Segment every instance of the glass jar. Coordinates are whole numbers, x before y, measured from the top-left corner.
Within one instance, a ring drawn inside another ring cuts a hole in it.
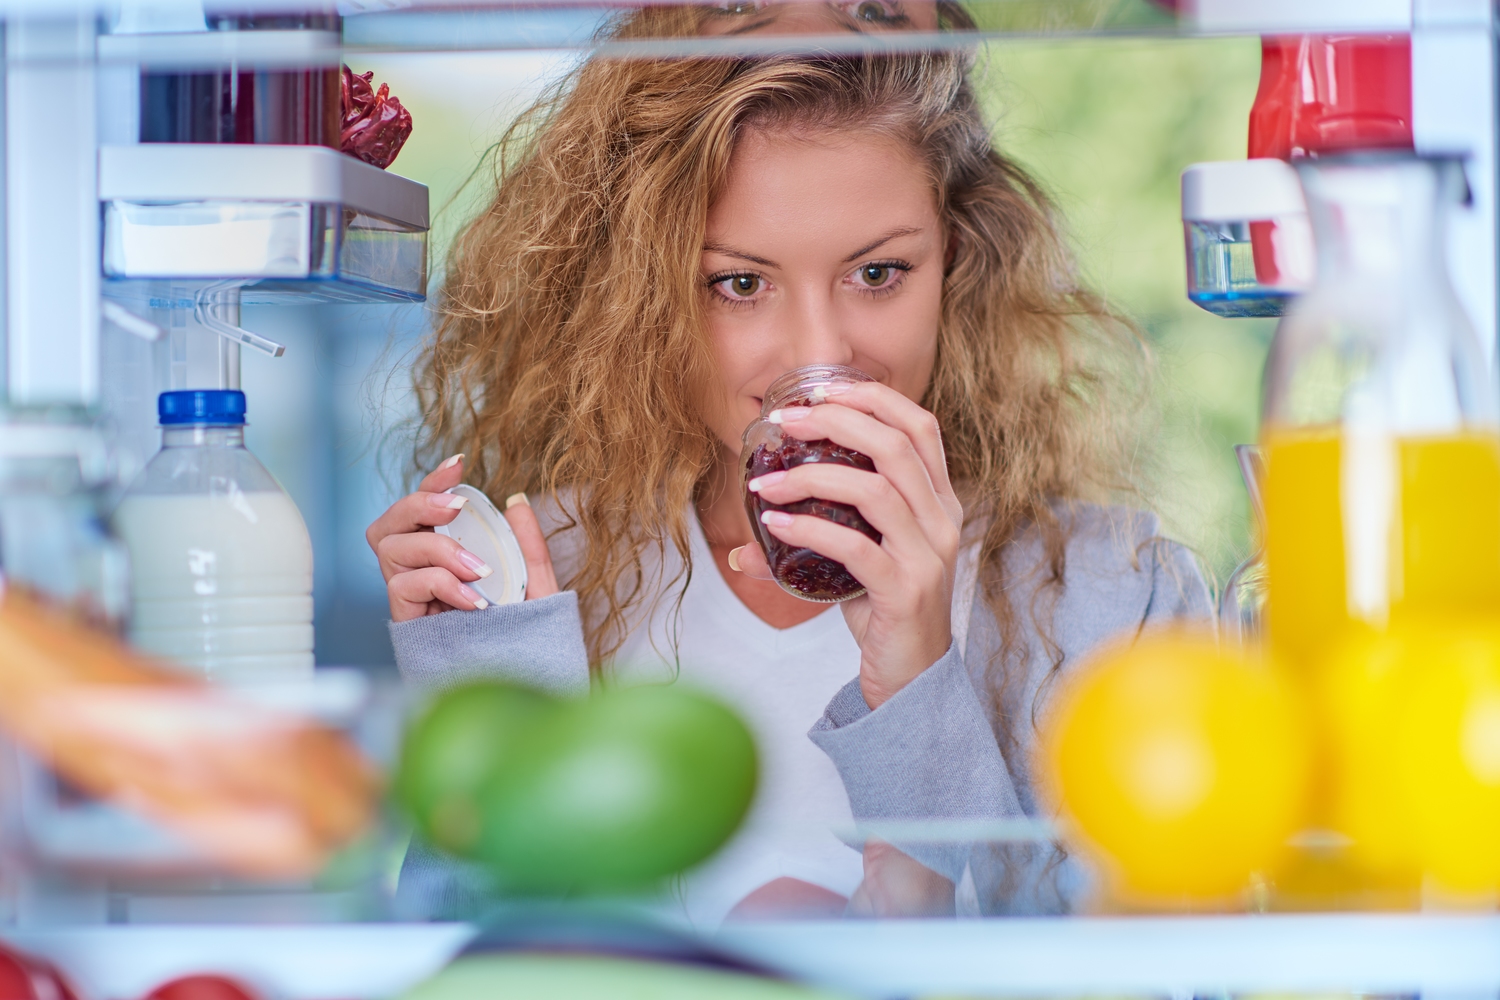
[[[876,466],[868,456],[825,439],[805,441],[783,434],[782,428],[766,419],[772,411],[791,406],[811,406],[825,402],[820,390],[831,384],[873,381],[872,377],[852,367],[836,365],[812,365],[790,371],[773,382],[764,396],[761,415],[744,433],[741,460],[745,505],[754,531],[765,552],[774,578],[785,591],[805,600],[832,604],[859,596],[866,590],[843,564],[804,547],[793,546],[775,537],[760,519],[767,509],[819,517],[859,531],[879,544],[882,536],[852,505],[814,498],[783,505],[770,503],[744,486],[752,479],[774,471],[780,471],[815,462],[836,464],[873,472]]]
[[[132,484],[113,515],[116,529],[130,550],[132,569],[132,612],[128,637],[138,648],[169,660],[202,679],[234,683],[307,680],[313,673],[313,556],[308,530],[294,502],[244,444],[245,396],[238,390],[187,390],[162,393],[158,404],[163,445]]]
[[[140,82],[140,141],[144,143],[231,143],[340,146],[341,83],[338,63],[304,67],[265,67],[240,63],[219,69],[191,71],[142,66]],[[207,17],[208,32],[198,33],[208,51],[215,32],[319,32],[327,35],[328,44],[337,48],[340,22],[336,14],[220,14]]]
[[[1267,361],[1263,432],[1269,632],[1272,644],[1290,664],[1308,665],[1353,625],[1383,629],[1389,621],[1420,614],[1500,613],[1500,448],[1493,377],[1449,281],[1443,247],[1444,216],[1467,192],[1458,160],[1399,153],[1371,153],[1298,162],[1319,253],[1316,284],[1281,321]]]

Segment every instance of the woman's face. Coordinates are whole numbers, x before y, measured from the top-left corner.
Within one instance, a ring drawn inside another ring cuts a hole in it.
[[[912,151],[891,139],[858,133],[824,135],[750,130],[737,142],[726,187],[709,212],[701,268],[709,335],[721,377],[721,393],[702,402],[705,419],[725,445],[737,451],[744,428],[759,415],[763,395],[773,380],[790,369],[815,363],[852,365],[915,400],[922,397],[933,371],[939,323],[946,240],[931,179]]]

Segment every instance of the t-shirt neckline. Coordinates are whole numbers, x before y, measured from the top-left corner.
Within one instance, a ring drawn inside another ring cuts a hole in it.
[[[787,628],[778,628],[765,621],[751,611],[728,584],[709,546],[696,510],[690,513],[690,537],[691,553],[695,564],[707,566],[707,572],[697,574],[713,592],[709,595],[715,605],[723,609],[740,627],[760,636],[774,638],[783,643],[801,643],[818,639],[829,629],[846,626],[841,614],[834,614],[835,605],[830,604],[823,612],[808,620]]]

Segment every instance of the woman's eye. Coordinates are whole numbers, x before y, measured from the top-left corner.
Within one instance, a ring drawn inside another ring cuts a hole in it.
[[[764,3],[759,0],[732,0],[717,7],[720,13],[731,15],[747,15],[756,13],[764,7]]]
[[[734,297],[747,298],[754,296],[763,287],[763,280],[757,275],[744,274],[730,277],[722,281],[721,285],[727,293]]]
[[[858,21],[876,24],[884,24],[899,19],[899,15],[892,5],[881,0],[862,0],[857,3],[846,5],[845,9],[851,17]]]
[[[886,284],[890,279],[894,270],[890,265],[878,264],[870,264],[862,267],[859,271],[859,277],[866,286],[873,287],[879,287]]]

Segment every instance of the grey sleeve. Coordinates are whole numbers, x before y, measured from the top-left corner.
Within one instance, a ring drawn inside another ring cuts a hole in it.
[[[839,769],[856,820],[984,819],[1018,815],[1021,811],[1011,777],[965,666],[952,646],[944,656],[876,710],[868,709],[856,679],[839,691],[809,735]],[[959,881],[969,853],[968,845],[896,842],[897,847],[954,882]]]
[[[1214,620],[1215,610],[1209,590],[1196,559],[1188,549],[1180,544],[1158,538],[1153,544],[1152,573],[1152,590],[1141,625],[1162,624],[1170,621],[1187,619]]]
[[[407,683],[420,687],[445,687],[464,680],[490,678],[510,680],[558,695],[585,694],[589,686],[589,671],[576,594],[570,590],[548,597],[474,611],[451,611],[389,625],[399,672]]]

